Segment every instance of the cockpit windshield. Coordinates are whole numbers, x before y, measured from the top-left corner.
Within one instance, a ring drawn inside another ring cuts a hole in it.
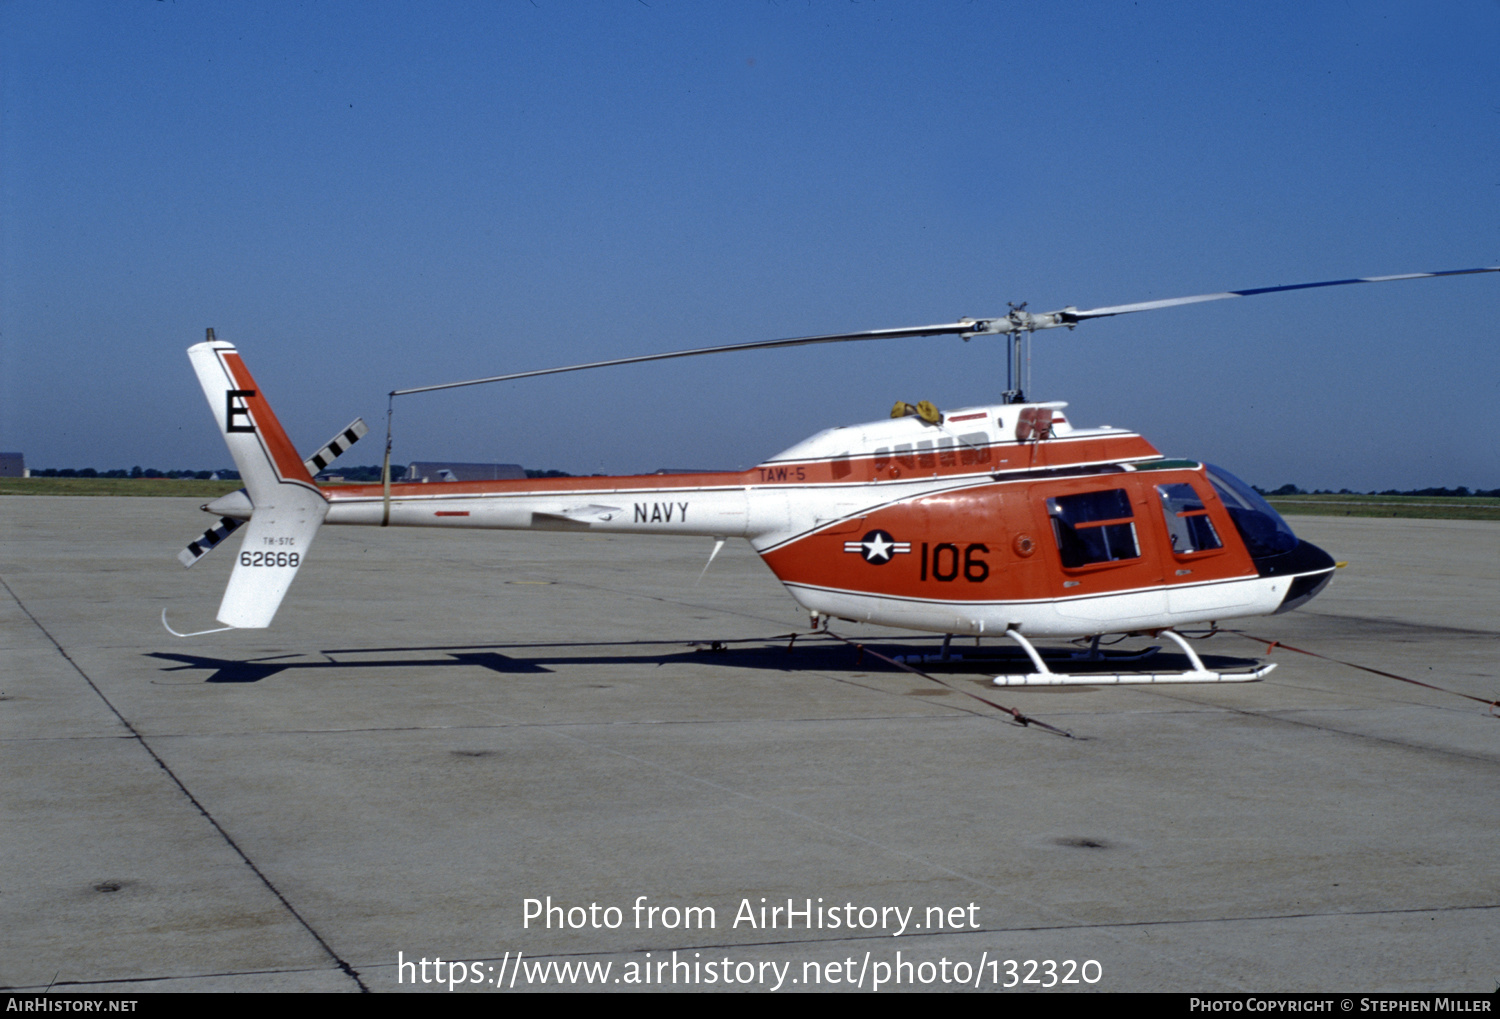
[[[1297,548],[1299,540],[1285,521],[1251,486],[1219,467],[1205,464],[1208,478],[1228,510],[1232,520],[1245,542],[1250,555],[1256,559],[1284,554]]]

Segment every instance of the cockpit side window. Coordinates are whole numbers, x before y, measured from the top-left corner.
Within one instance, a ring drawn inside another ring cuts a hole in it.
[[[1183,554],[1222,548],[1222,544],[1202,500],[1190,484],[1164,484],[1155,486],[1159,497],[1173,552]]]
[[[1140,553],[1128,494],[1123,488],[1047,498],[1046,502],[1063,565],[1070,568],[1105,562],[1137,558]]]

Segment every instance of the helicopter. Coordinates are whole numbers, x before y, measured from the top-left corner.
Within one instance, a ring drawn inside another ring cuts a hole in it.
[[[181,636],[269,626],[322,525],[434,527],[673,535],[713,538],[710,565],[729,537],[746,539],[818,629],[833,619],[945,634],[944,657],[953,635],[1007,638],[1022,649],[1035,671],[994,677],[996,686],[1251,681],[1264,677],[1275,665],[1230,672],[1210,671],[1182,634],[1186,628],[1235,618],[1283,613],[1305,604],[1325,588],[1338,565],[1327,552],[1301,539],[1252,487],[1218,466],[1165,456],[1142,436],[1124,428],[1075,426],[1061,401],[1033,402],[1025,397],[1032,333],[1117,315],[1291,290],[1492,272],[1500,266],[1266,287],[1087,309],[1033,313],[1014,303],[1006,315],[932,325],[780,339],[645,355],[391,391],[382,482],[322,486],[313,477],[369,431],[358,419],[307,459],[299,456],[234,345],[208,335],[187,354],[246,487],[201,507],[221,519],[178,555],[190,567],[244,524],[247,530],[216,618],[224,627],[187,634]],[[1008,336],[1008,386],[998,404],[940,410],[931,403],[896,403],[888,420],[826,429],[745,471],[430,483],[391,480],[391,417],[397,396],[624,364],[781,347],[953,334]],[[1035,638],[1089,639],[1086,661],[1113,661],[1099,644],[1109,634],[1146,635],[1175,642],[1191,667],[1168,672],[1054,672],[1034,643]]]

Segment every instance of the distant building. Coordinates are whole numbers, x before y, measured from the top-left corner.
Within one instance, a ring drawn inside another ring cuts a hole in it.
[[[0,452],[0,477],[9,477],[20,478],[29,477],[29,473],[25,466],[23,454],[18,452]]]
[[[506,464],[413,462],[408,467],[405,480],[409,482],[431,483],[459,481],[523,480],[528,476],[520,465]]]

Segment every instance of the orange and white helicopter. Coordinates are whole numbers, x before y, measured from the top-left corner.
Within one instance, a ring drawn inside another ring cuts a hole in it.
[[[1010,385],[999,404],[941,411],[929,404],[897,404],[889,420],[825,430],[744,472],[400,484],[391,480],[389,427],[382,484],[320,486],[313,477],[368,430],[359,420],[307,460],[298,455],[234,345],[212,338],[189,349],[189,357],[246,487],[202,507],[222,519],[178,556],[189,567],[247,520],[245,538],[217,616],[224,629],[268,627],[323,524],[664,534],[713,538],[713,559],[728,537],[746,538],[817,626],[832,618],[947,634],[1006,637],[1024,649],[1036,671],[996,677],[996,685],[1240,681],[1261,678],[1274,666],[1233,673],[1209,671],[1177,629],[1233,618],[1285,612],[1309,601],[1326,586],[1337,564],[1326,552],[1300,539],[1252,488],[1220,468],[1164,455],[1128,429],[1074,427],[1060,402],[1027,402],[1022,385],[1031,333],[1115,315],[1288,290],[1500,271],[1489,267],[1259,288],[1091,309],[1033,313],[1013,304],[1005,316],[925,326],[765,341],[642,356],[393,391],[395,396],[592,368],[715,353],[899,337],[1008,334]],[[1192,668],[1179,672],[1060,673],[1050,670],[1032,639],[1095,637],[1120,633],[1164,636],[1180,646]]]

